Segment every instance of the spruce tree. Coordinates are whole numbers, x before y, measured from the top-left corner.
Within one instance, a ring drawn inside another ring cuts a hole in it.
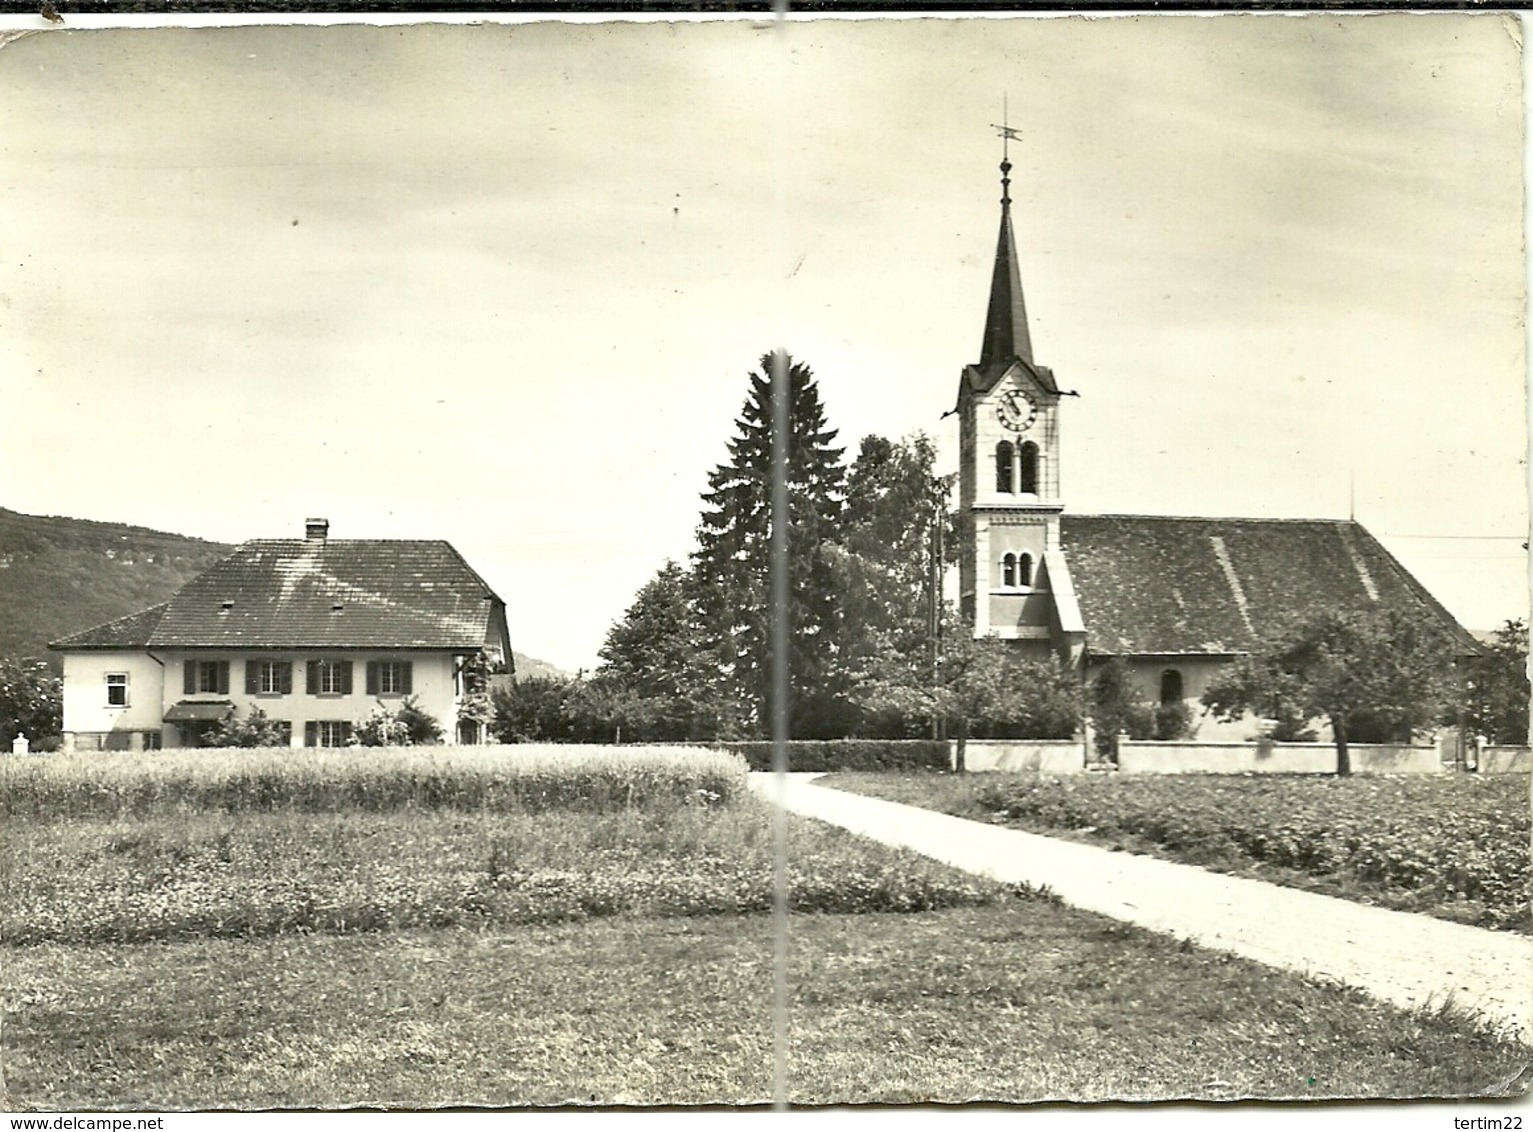
[[[750,377],[750,390],[728,447],[730,459],[710,473],[693,561],[701,626],[717,677],[715,705],[724,730],[732,724],[743,733],[764,735],[770,720],[771,627],[772,623],[770,568],[773,398],[771,378],[775,356],[768,354]],[[784,355],[789,391],[787,453],[790,725],[796,738],[844,733],[847,711],[835,656],[839,639],[840,600],[829,545],[836,540],[843,507],[843,449],[834,446],[836,431],[828,428],[817,385],[809,367]]]

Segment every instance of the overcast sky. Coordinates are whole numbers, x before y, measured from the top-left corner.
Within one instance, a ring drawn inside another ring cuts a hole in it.
[[[516,649],[570,668],[593,665],[607,628],[664,560],[688,555],[708,471],[721,460],[758,357],[780,343],[811,365],[842,440],[929,431],[956,468],[955,392],[961,367],[977,360],[998,215],[997,122],[1009,98],[1016,226],[1036,355],[1081,397],[1063,406],[1063,496],[1070,511],[1345,518],[1354,477],[1357,515],[1472,629],[1527,613],[1520,61],[1511,24],[1491,15],[1215,17],[793,21],[785,30],[750,21],[50,31],[0,49],[0,502],[19,511],[134,523],[224,541],[301,535],[306,515],[328,516],[333,536],[448,538],[506,599]]]

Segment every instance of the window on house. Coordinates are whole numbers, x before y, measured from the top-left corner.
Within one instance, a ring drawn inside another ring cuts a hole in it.
[[[1013,492],[1013,457],[1014,451],[1011,442],[1002,440],[998,445],[996,451],[996,489],[998,493],[1009,494]]]
[[[247,695],[283,695],[290,694],[292,690],[292,664],[288,661],[258,659],[246,661],[246,678],[245,691]]]
[[[1037,478],[1038,450],[1036,444],[1030,441],[1022,444],[1019,455],[1019,492],[1024,493],[1037,494]]]
[[[366,674],[367,690],[368,695],[409,695],[412,690],[412,662],[400,660],[369,661]]]
[[[1183,677],[1179,670],[1167,669],[1162,673],[1160,683],[1160,704],[1167,705],[1181,702],[1183,698]]]
[[[347,660],[312,660],[307,663],[306,672],[306,692],[311,695],[349,695],[352,691],[352,663]]]
[[[305,747],[333,747],[346,746],[349,742],[352,732],[352,724],[348,721],[310,721],[305,724]]]
[[[1017,556],[1012,553],[1008,553],[1003,556],[1001,565],[1002,569],[1002,585],[1009,588],[1017,586]]]
[[[108,673],[105,677],[107,705],[113,707],[128,707],[128,675],[124,673]]]
[[[275,737],[279,746],[290,746],[292,738],[292,723],[288,721],[272,721],[270,725],[275,731]]]
[[[187,660],[184,664],[184,680],[183,689],[185,694],[211,693],[227,695],[229,691],[229,661],[209,661]]]
[[[161,731],[155,730],[143,732],[143,750],[158,750],[162,749],[163,740]]]
[[[1017,573],[1018,577],[1017,584],[1022,587],[1030,587],[1032,583],[1033,563],[1030,555],[1023,553],[1018,561]]]

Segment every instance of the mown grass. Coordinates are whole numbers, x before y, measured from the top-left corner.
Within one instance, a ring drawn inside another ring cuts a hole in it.
[[[156,818],[12,824],[0,850],[0,939],[10,944],[126,942],[230,936],[256,937],[296,931],[353,932],[429,927],[479,928],[624,915],[694,916],[766,912],[773,904],[771,810],[757,798],[745,798],[728,807],[685,805],[627,809],[608,814],[419,812],[314,814],[172,814]],[[910,853],[886,849],[836,829],[795,817],[789,825],[789,903],[796,912],[910,911],[989,902],[1006,896],[1004,887]]]
[[[1530,842],[1528,780],[1522,775],[1425,775],[1330,777],[1266,775],[1070,776],[989,774],[847,774],[824,777],[820,784],[979,820],[1120,849],[1152,853],[1173,860],[1484,927],[1525,932],[1533,930],[1528,899]]]
[[[82,947],[49,945],[12,950],[3,969],[9,1015],[3,1036],[11,1108],[38,1109],[495,1105],[761,1103],[772,1096],[771,941],[768,917],[715,916],[682,920],[628,917],[480,932],[438,930]],[[1506,1095],[1527,1062],[1527,1050],[1474,1031],[1452,1017],[1408,1016],[1349,993],[1234,958],[1189,947],[1073,909],[1035,901],[911,914],[807,915],[791,919],[789,1096],[794,1103],[1157,1098],[1308,1098]]]
[[[662,751],[643,773],[609,765],[624,754],[418,751],[326,763],[306,752],[166,760],[157,776],[116,755],[69,761],[26,778],[27,806],[8,817],[0,868],[6,1018],[0,1032],[9,1107],[32,1109],[749,1103],[771,1097],[771,918],[771,812],[745,790],[738,761],[678,761]],[[790,823],[792,1042],[789,1087],[796,1102],[1159,1097],[1460,1095],[1503,1092],[1527,1053],[1454,1016],[1407,1016],[1346,992],[1152,936],[799,818]]]

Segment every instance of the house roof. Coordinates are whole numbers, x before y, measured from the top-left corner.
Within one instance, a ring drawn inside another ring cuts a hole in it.
[[[1228,655],[1249,652],[1295,619],[1325,609],[1388,608],[1439,621],[1455,648],[1467,653],[1479,651],[1467,632],[1364,527],[1354,521],[1232,519],[1068,514],[1061,517],[1061,542],[1073,580],[1092,653],[1111,655],[1201,654]]]
[[[147,609],[81,631],[52,643],[49,647],[57,649],[134,649],[147,647],[151,636],[167,608],[166,602]]]
[[[59,649],[137,646],[152,648],[363,648],[472,650],[483,646],[496,628],[495,611],[501,600],[446,541],[285,539],[249,541],[185,585],[150,623],[151,610],[54,642]]]

